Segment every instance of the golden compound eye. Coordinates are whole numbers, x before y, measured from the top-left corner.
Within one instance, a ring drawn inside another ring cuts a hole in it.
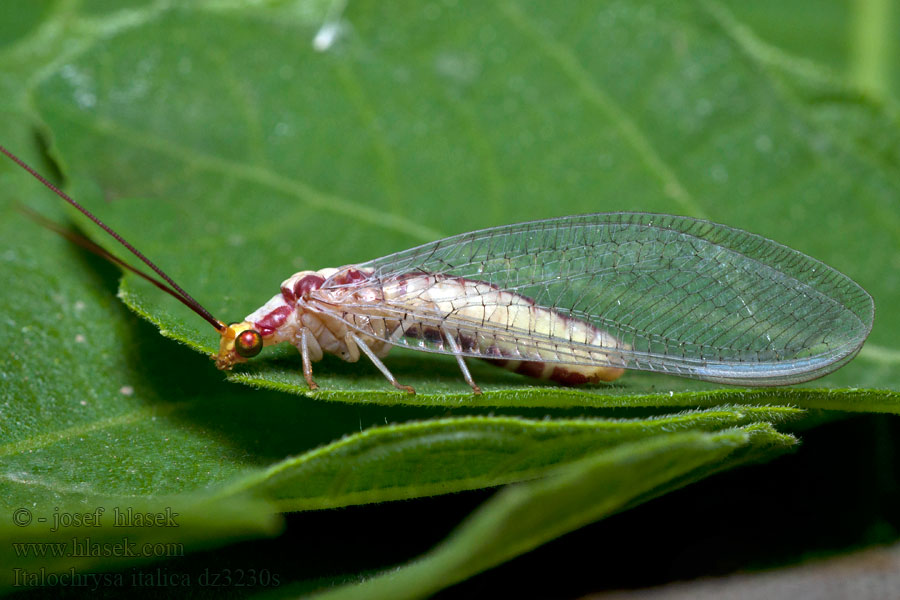
[[[259,354],[263,346],[263,340],[261,334],[254,330],[245,330],[236,337],[235,342],[235,350],[238,355],[244,358],[250,358]]]

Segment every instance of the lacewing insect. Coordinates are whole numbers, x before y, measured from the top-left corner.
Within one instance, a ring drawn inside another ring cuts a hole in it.
[[[399,383],[381,360],[394,345],[455,356],[466,382],[479,394],[464,359],[480,358],[525,375],[571,384],[616,380],[626,368],[654,371],[715,382],[751,386],[785,385],[811,380],[836,370],[854,357],[869,334],[874,316],[874,301],[858,284],[834,269],[799,252],[755,234],[694,218],[642,213],[606,213],[556,218],[491,228],[454,236],[360,264],[296,273],[283,282],[277,294],[241,322],[227,325],[215,318],[162,271],[114,231],[2,146],[1,151],[96,223],[161,277],[161,281],[131,266],[84,238],[75,240],[146,279],[184,303],[213,326],[222,336],[215,366],[226,370],[258,354],[264,346],[288,341],[299,349],[308,387],[315,390],[311,364],[329,353],[354,363],[364,353],[396,388],[414,393],[413,388]]]

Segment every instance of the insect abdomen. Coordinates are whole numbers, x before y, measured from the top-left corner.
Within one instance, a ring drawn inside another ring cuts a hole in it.
[[[588,323],[536,304],[531,298],[503,290],[486,282],[434,274],[421,273],[404,276],[384,286],[385,299],[420,309],[425,305],[435,314],[443,316],[442,320],[422,320],[422,310],[416,310],[417,316],[399,324],[404,337],[420,340],[420,345],[447,351],[445,334],[452,335],[462,352],[523,375],[570,385],[616,380],[624,372],[623,368],[608,364],[615,363],[614,354],[608,351],[624,347],[614,337]],[[523,352],[505,334],[503,342],[491,334],[491,329],[501,327],[504,332],[521,332],[521,336],[546,340],[539,350]],[[564,358],[578,356],[596,364],[568,364]],[[478,327],[478,323],[491,325]]]
[[[539,379],[550,380],[565,385],[578,385],[603,381],[608,382],[618,379],[624,372],[624,368],[603,366],[567,365],[566,364],[504,359],[496,359],[482,358],[487,362],[519,374]]]

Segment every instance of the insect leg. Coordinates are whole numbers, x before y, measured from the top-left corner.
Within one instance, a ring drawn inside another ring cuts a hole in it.
[[[406,391],[411,394],[416,394],[413,387],[400,384],[396,378],[383,363],[359,336],[349,331],[345,340],[348,342],[352,340],[357,346],[361,350],[366,354],[373,363],[384,375],[395,388]]]
[[[465,380],[471,387],[474,394],[478,395],[482,393],[480,388],[474,381],[465,362],[460,349],[455,339],[446,331],[442,331],[446,340],[447,340],[456,358]]]
[[[312,369],[309,348],[309,340],[310,330],[304,327],[301,331],[301,352],[304,376],[311,391],[319,388],[312,378]]]

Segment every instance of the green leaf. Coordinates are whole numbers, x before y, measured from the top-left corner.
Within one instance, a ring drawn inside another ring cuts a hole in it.
[[[275,501],[284,511],[336,507],[369,502],[412,498],[486,487],[538,477],[562,464],[576,461],[609,448],[678,431],[715,431],[737,425],[762,421],[780,422],[798,416],[799,410],[786,408],[725,408],[636,420],[560,419],[536,421],[510,417],[465,417],[414,422],[373,428],[276,464],[228,488],[226,494],[254,494]]]
[[[747,459],[748,452],[764,453],[777,447],[791,445],[795,440],[763,425],[711,434],[693,433],[675,434],[623,445],[556,470],[543,480],[506,489],[478,510],[440,546],[416,562],[367,581],[321,594],[316,598],[425,598],[450,583],[455,583],[571,530],[706,476],[712,472]],[[745,450],[744,456],[729,456],[740,449]]]
[[[726,4],[739,19],[754,29],[760,37],[791,53],[812,59],[874,96],[891,96],[896,100],[900,95],[900,69],[893,58],[900,49],[900,39],[895,35],[900,14],[891,2],[882,0],[856,3],[823,3],[812,1],[785,3],[774,0],[763,0],[751,4],[730,0]]]
[[[23,506],[71,513],[127,505],[156,512],[175,505],[194,516],[171,539],[192,549],[275,532],[271,510],[305,510],[432,495],[539,479],[508,492],[525,514],[540,510],[546,475],[560,468],[559,507],[570,490],[612,489],[602,506],[581,493],[570,496],[571,522],[550,511],[531,537],[500,528],[490,542],[512,551],[475,553],[467,564],[428,558],[427,588],[433,591],[628,504],[641,493],[609,465],[641,455],[663,491],[681,479],[657,451],[674,439],[662,434],[674,429],[698,446],[684,454],[686,482],[733,465],[717,442],[800,414],[786,405],[844,411],[899,412],[898,302],[900,294],[899,127],[890,103],[862,95],[836,77],[767,46],[718,4],[513,2],[445,4],[352,2],[338,15],[324,2],[271,3],[62,0],[30,4],[0,28],[0,141],[49,175],[149,256],[222,320],[239,319],[266,301],[292,272],[365,260],[450,234],[493,225],[580,212],[642,210],[704,217],[766,235],[850,274],[874,296],[878,315],[869,341],[852,364],[819,381],[791,389],[751,391],[633,372],[614,385],[566,390],[477,363],[470,366],[486,394],[473,398],[452,359],[400,351],[386,360],[393,373],[420,392],[412,398],[394,391],[371,365],[327,359],[314,367],[321,390],[308,393],[293,348],[271,349],[224,380],[204,355],[217,347],[217,334],[197,316],[153,287],[125,276],[117,294],[151,324],[135,318],[116,298],[118,270],[21,218],[13,209],[17,201],[101,239],[95,230],[10,163],[0,163],[0,257],[4,270],[2,331],[7,350],[0,355],[0,540],[47,540],[42,530],[10,527],[8,515]],[[334,43],[320,51],[312,43],[329,18],[337,24]],[[124,560],[77,562],[77,569],[124,569]],[[305,582],[346,570],[341,567],[291,576]],[[674,407],[704,407],[709,410],[666,415]],[[105,541],[116,534],[106,528],[90,534]]]

